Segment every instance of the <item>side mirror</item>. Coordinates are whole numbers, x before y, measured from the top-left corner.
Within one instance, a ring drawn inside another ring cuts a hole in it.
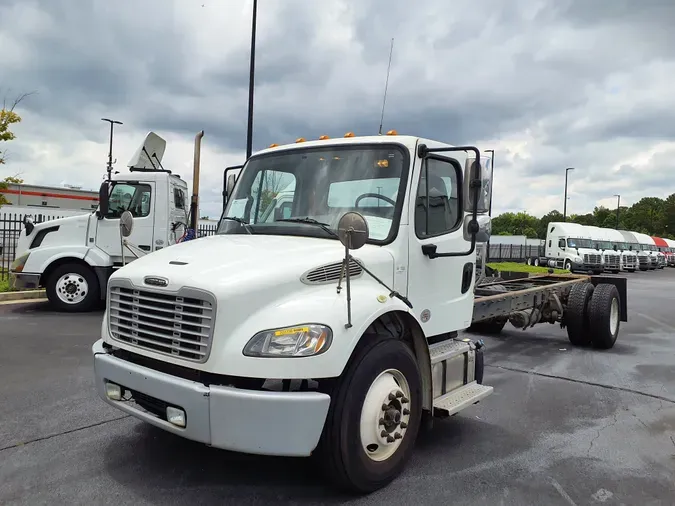
[[[32,232],[33,231],[35,226],[33,221],[31,217],[29,215],[25,215],[23,221],[26,231],[26,236],[29,236]]]
[[[487,157],[482,157],[477,163],[475,158],[468,157],[466,160],[464,174],[464,210],[471,213],[473,209],[473,201],[471,187],[472,180],[480,180],[480,188],[477,213],[485,213],[489,211],[492,189],[492,163],[491,159]]]
[[[354,212],[347,212],[340,218],[337,229],[338,235],[340,242],[344,245],[347,250],[355,250],[361,248],[367,241],[369,234],[368,224],[364,217],[360,213]]]
[[[243,165],[239,166],[235,166],[226,168],[224,172],[223,181],[223,189],[222,193],[223,199],[223,210],[232,194],[237,179],[243,166]]]
[[[107,181],[103,181],[99,189],[99,209],[97,214],[99,219],[101,219],[108,214],[109,210],[109,199],[110,183]]]
[[[476,234],[476,243],[488,243],[491,236],[491,217],[486,215],[477,215],[478,231]],[[463,228],[463,233],[465,241],[471,241],[470,223],[473,221],[471,214],[464,217]]]

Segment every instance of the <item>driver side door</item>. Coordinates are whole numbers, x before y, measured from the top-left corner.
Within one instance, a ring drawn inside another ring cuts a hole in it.
[[[154,240],[155,196],[155,182],[118,182],[113,184],[109,199],[109,206],[108,213],[98,223],[95,244],[112,258],[113,264],[122,263],[122,253],[120,229],[120,215],[128,209],[134,217],[132,234],[126,240],[137,247],[149,253],[153,250]],[[127,262],[137,258],[125,247],[124,255]]]
[[[464,237],[463,186],[463,174],[460,162],[454,158],[434,156],[425,160],[418,158],[414,175],[409,210],[409,250],[408,297],[427,337],[467,328],[470,324],[473,313],[473,287],[475,280],[476,249],[469,254],[462,254],[470,249],[470,242]],[[457,256],[431,258],[422,250],[426,246],[436,246],[436,253],[461,253]]]

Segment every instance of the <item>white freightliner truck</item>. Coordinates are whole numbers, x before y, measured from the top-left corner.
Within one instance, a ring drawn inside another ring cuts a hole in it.
[[[620,254],[620,271],[635,272],[639,267],[638,252],[634,250],[634,245],[628,243],[624,235],[616,229],[604,229],[612,247],[616,251]]]
[[[386,135],[316,140],[267,148],[248,159],[236,180],[224,176],[226,206],[216,235],[180,244],[143,256],[114,272],[108,282],[108,298],[99,340],[92,346],[98,395],[113,407],[181,437],[223,449],[254,454],[314,457],[332,480],[352,491],[367,493],[384,486],[400,473],[409,459],[420,427],[428,427],[435,417],[453,415],[490,395],[492,387],[483,384],[483,344],[457,334],[465,328],[498,333],[508,321],[523,329],[542,322],[562,324],[574,344],[611,348],[626,317],[626,279],[568,275],[475,284],[476,247],[489,239],[490,174],[481,171],[479,150],[390,132]],[[135,226],[126,214],[120,232],[125,237]]]
[[[548,226],[544,249],[545,255],[534,264],[566,269],[572,272],[590,272],[598,274],[603,272],[602,256],[593,239],[592,233],[587,226],[568,222],[550,222]]]
[[[645,252],[649,260],[649,269],[654,270],[659,268],[659,262],[658,249],[654,243],[653,239],[649,235],[637,232],[631,232],[635,237],[639,244],[643,252]]]
[[[631,249],[637,253],[638,261],[638,269],[641,271],[646,271],[652,268],[651,263],[649,252],[644,250],[638,239],[632,232],[623,230],[619,230],[619,231],[626,241]]]
[[[618,273],[620,271],[621,257],[620,253],[614,249],[607,229],[595,226],[586,226],[591,236],[595,248],[600,251],[602,267],[604,272]]]
[[[28,220],[20,234],[11,270],[18,288],[33,288],[44,287],[50,302],[56,309],[63,311],[87,311],[105,298],[108,278],[116,269],[142,255],[171,245],[181,240],[189,226],[188,219],[187,183],[161,166],[166,144],[165,139],[150,131],[128,164],[129,172],[111,174],[110,179],[102,184],[100,192],[106,196],[107,209],[96,208],[93,212],[35,224]],[[137,247],[123,245],[120,239],[120,217],[127,209],[134,216],[134,229],[127,242]]]

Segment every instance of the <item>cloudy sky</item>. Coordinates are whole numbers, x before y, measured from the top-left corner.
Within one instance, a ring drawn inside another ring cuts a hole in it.
[[[254,151],[274,142],[291,142],[297,137],[339,136],[350,130],[360,134],[377,134],[390,41],[395,39],[384,128],[496,151],[494,212],[527,210],[538,215],[562,206],[565,167],[576,167],[570,174],[568,213],[588,212],[597,204],[615,206],[614,193],[622,194],[622,203],[631,204],[645,196],[665,196],[675,191],[675,131],[673,86],[675,79],[675,3],[671,0],[420,0],[415,3],[399,0],[259,0],[254,141]],[[194,134],[203,128],[201,214],[218,216],[223,167],[243,162],[245,150],[251,0],[0,0],[0,93],[11,97],[20,92],[37,92],[19,105],[24,121],[14,129],[18,139],[7,145],[10,159],[0,170],[0,177],[19,173],[28,183],[77,184],[94,190],[100,183],[106,162],[108,126],[99,119],[105,116],[125,122],[116,132],[114,154],[122,170],[147,131],[154,130],[169,141],[163,164],[190,182]]]

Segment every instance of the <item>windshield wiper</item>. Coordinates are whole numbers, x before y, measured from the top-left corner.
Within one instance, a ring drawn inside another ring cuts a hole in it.
[[[330,229],[328,224],[321,222],[309,217],[304,217],[302,218],[290,218],[275,220],[277,222],[284,222],[299,223],[317,226],[321,228],[327,233],[332,236],[339,239],[339,236],[335,232]]]
[[[235,217],[228,217],[226,216],[221,219],[225,220],[229,220],[234,221],[240,224],[249,233],[247,234],[252,234],[252,232],[250,226],[246,221],[241,218]]]

